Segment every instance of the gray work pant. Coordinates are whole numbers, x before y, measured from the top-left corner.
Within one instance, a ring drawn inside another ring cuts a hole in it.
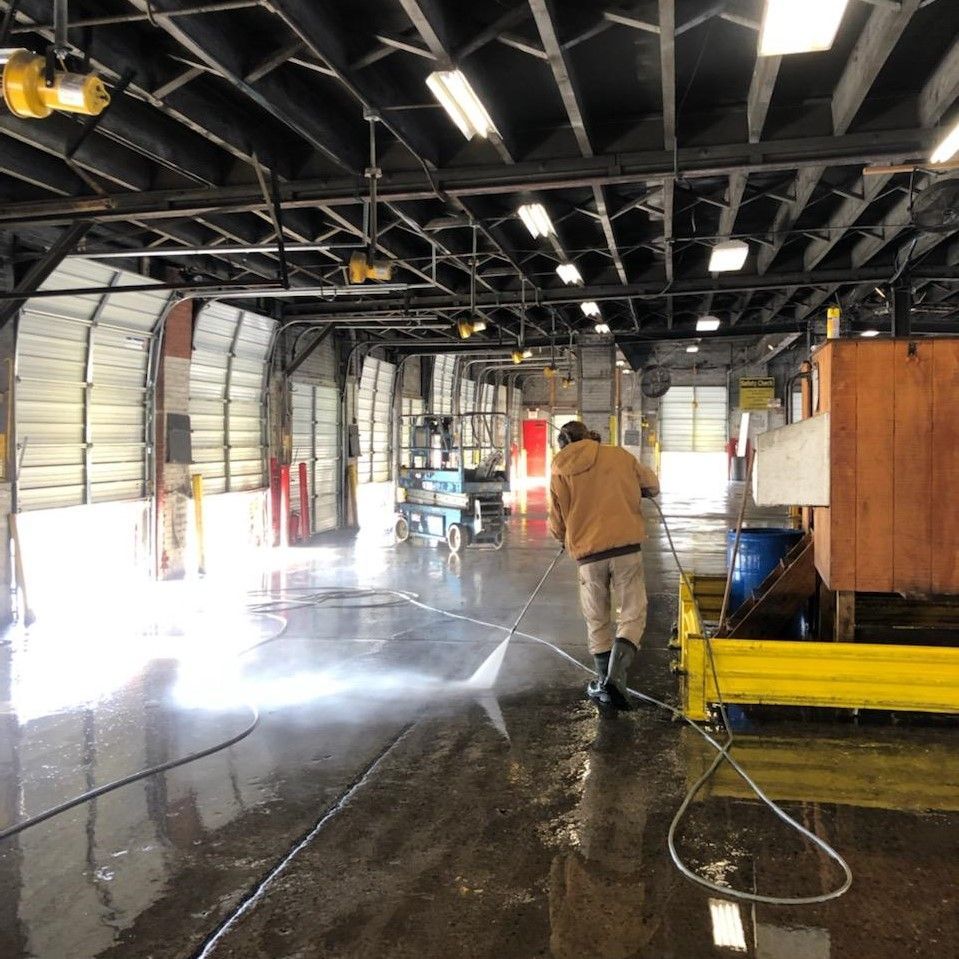
[[[587,626],[589,652],[594,655],[610,651],[616,637],[622,637],[639,646],[645,630],[647,614],[647,601],[642,552],[637,552],[579,565],[580,603]]]

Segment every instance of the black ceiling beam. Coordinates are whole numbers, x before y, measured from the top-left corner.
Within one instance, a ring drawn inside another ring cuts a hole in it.
[[[42,284],[88,232],[92,228],[92,223],[80,221],[65,230],[52,245],[26,272],[9,295],[3,294],[3,303],[0,307],[0,330],[15,316],[22,305]]]
[[[326,103],[321,111],[314,108],[318,95],[316,83],[306,83],[301,76],[288,70],[277,69],[252,82],[246,79],[250,65],[244,61],[243,51],[249,48],[251,39],[240,17],[203,18],[164,18],[160,20],[161,27],[196,57],[213,68],[262,109],[270,113],[326,158],[346,171],[359,171],[365,166],[362,150],[342,134],[348,118],[335,116]],[[152,0],[155,9],[166,12],[176,9],[178,0]]]
[[[701,296],[707,293],[732,293],[750,291],[775,291],[808,287],[814,282],[818,284],[850,284],[888,282],[890,269],[874,267],[856,270],[833,270],[817,271],[814,279],[807,273],[790,273],[726,276],[676,280],[667,293],[671,296]],[[621,286],[617,284],[546,290],[542,291],[539,305],[575,304],[582,300],[607,301],[628,297],[657,300],[666,296],[661,279]],[[364,313],[450,309],[464,308],[470,300],[467,296],[439,296],[410,291],[407,295],[378,297],[364,304]],[[484,292],[476,295],[477,306],[488,308],[521,307],[522,302],[518,292],[492,294]],[[911,271],[912,278],[919,279],[959,280],[959,266],[921,266]],[[344,312],[356,312],[356,303],[325,303],[318,316],[329,316]]]
[[[124,26],[100,26],[89,32],[77,29],[69,30],[70,42],[89,56],[91,65],[107,78],[120,76],[130,70],[136,73],[129,90],[158,110],[237,157],[248,161],[254,152],[264,164],[287,177],[300,166],[309,148],[280,125],[267,122],[250,123],[250,113],[240,105],[213,91],[199,91],[193,83],[183,86],[161,99],[153,95],[154,90],[161,89],[180,68],[170,57],[163,55],[162,45],[149,41],[157,35],[155,28],[133,24]],[[50,0],[20,0],[18,20],[44,22],[49,16]],[[50,30],[37,30],[48,41],[54,36]]]
[[[801,169],[807,166],[857,166],[880,161],[899,162],[920,161],[935,140],[935,130],[911,130],[848,134],[840,137],[812,137],[750,144],[682,147],[675,151],[653,151],[531,161],[507,165],[437,169],[429,183],[422,171],[384,172],[377,193],[383,202],[436,199],[436,190],[453,197],[492,196],[536,190],[590,188],[594,185],[633,184],[680,175],[687,179],[728,175],[734,172],[757,173]],[[114,220],[135,217],[191,215],[217,210],[240,212],[266,209],[265,201],[255,183],[226,187],[129,193],[12,205],[0,211],[0,222],[50,222],[88,217],[95,220]],[[284,208],[351,205],[364,203],[367,183],[362,176],[291,181],[280,185]]]

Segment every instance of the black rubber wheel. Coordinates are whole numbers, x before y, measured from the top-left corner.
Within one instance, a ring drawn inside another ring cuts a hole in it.
[[[397,543],[402,543],[408,541],[410,534],[410,528],[407,519],[402,516],[396,518],[394,529],[394,535]]]
[[[458,524],[450,524],[447,528],[447,545],[452,553],[459,553],[464,545],[464,532],[462,527]]]

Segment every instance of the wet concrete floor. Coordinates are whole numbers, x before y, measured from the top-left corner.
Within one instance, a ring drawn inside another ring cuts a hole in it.
[[[111,793],[0,843],[0,957],[128,959],[366,957],[692,957],[741,955],[769,959],[876,959],[957,955],[959,946],[959,742],[956,729],[930,721],[918,727],[789,718],[751,724],[738,750],[743,762],[798,819],[837,847],[854,869],[854,886],[842,899],[819,907],[728,906],[678,875],[666,851],[666,832],[678,802],[712,755],[695,732],[650,708],[607,722],[582,699],[585,676],[544,647],[520,638],[510,644],[494,695],[462,684],[496,646],[503,634],[378,597],[376,609],[316,592],[331,587],[369,585],[414,591],[430,605],[509,625],[555,552],[546,534],[542,495],[531,494],[512,517],[507,547],[499,552],[471,551],[452,563],[445,548],[390,544],[373,528],[353,541],[330,539],[270,559],[276,567],[244,584],[157,587],[159,598],[130,611],[78,610],[71,625],[41,623],[0,645],[0,829],[103,782],[207,746],[245,727],[254,703],[263,717],[253,734],[224,752]],[[832,888],[841,877],[822,853],[783,826],[725,771],[705,789],[682,828],[680,847],[689,864],[716,881],[780,896],[814,894]],[[676,696],[667,643],[675,612],[678,575],[655,522],[645,555],[651,609],[647,642],[634,669],[634,684],[670,701]],[[663,506],[685,563],[701,573],[722,571],[725,529],[734,504],[721,494],[708,501],[665,496]],[[523,627],[586,660],[573,563],[562,560]]]

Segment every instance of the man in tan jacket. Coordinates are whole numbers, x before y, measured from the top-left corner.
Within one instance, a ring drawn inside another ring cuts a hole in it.
[[[598,704],[624,710],[630,708],[626,693],[626,674],[642,638],[646,626],[647,602],[641,546],[647,534],[641,512],[641,497],[659,495],[658,476],[626,450],[597,443],[583,422],[571,421],[562,426],[559,437],[560,451],[553,461],[550,494],[549,528],[552,535],[565,545],[566,551],[579,565],[580,600],[588,631],[588,645],[596,666],[597,680],[589,684],[588,695]],[[615,628],[611,614],[614,607],[618,616]]]

